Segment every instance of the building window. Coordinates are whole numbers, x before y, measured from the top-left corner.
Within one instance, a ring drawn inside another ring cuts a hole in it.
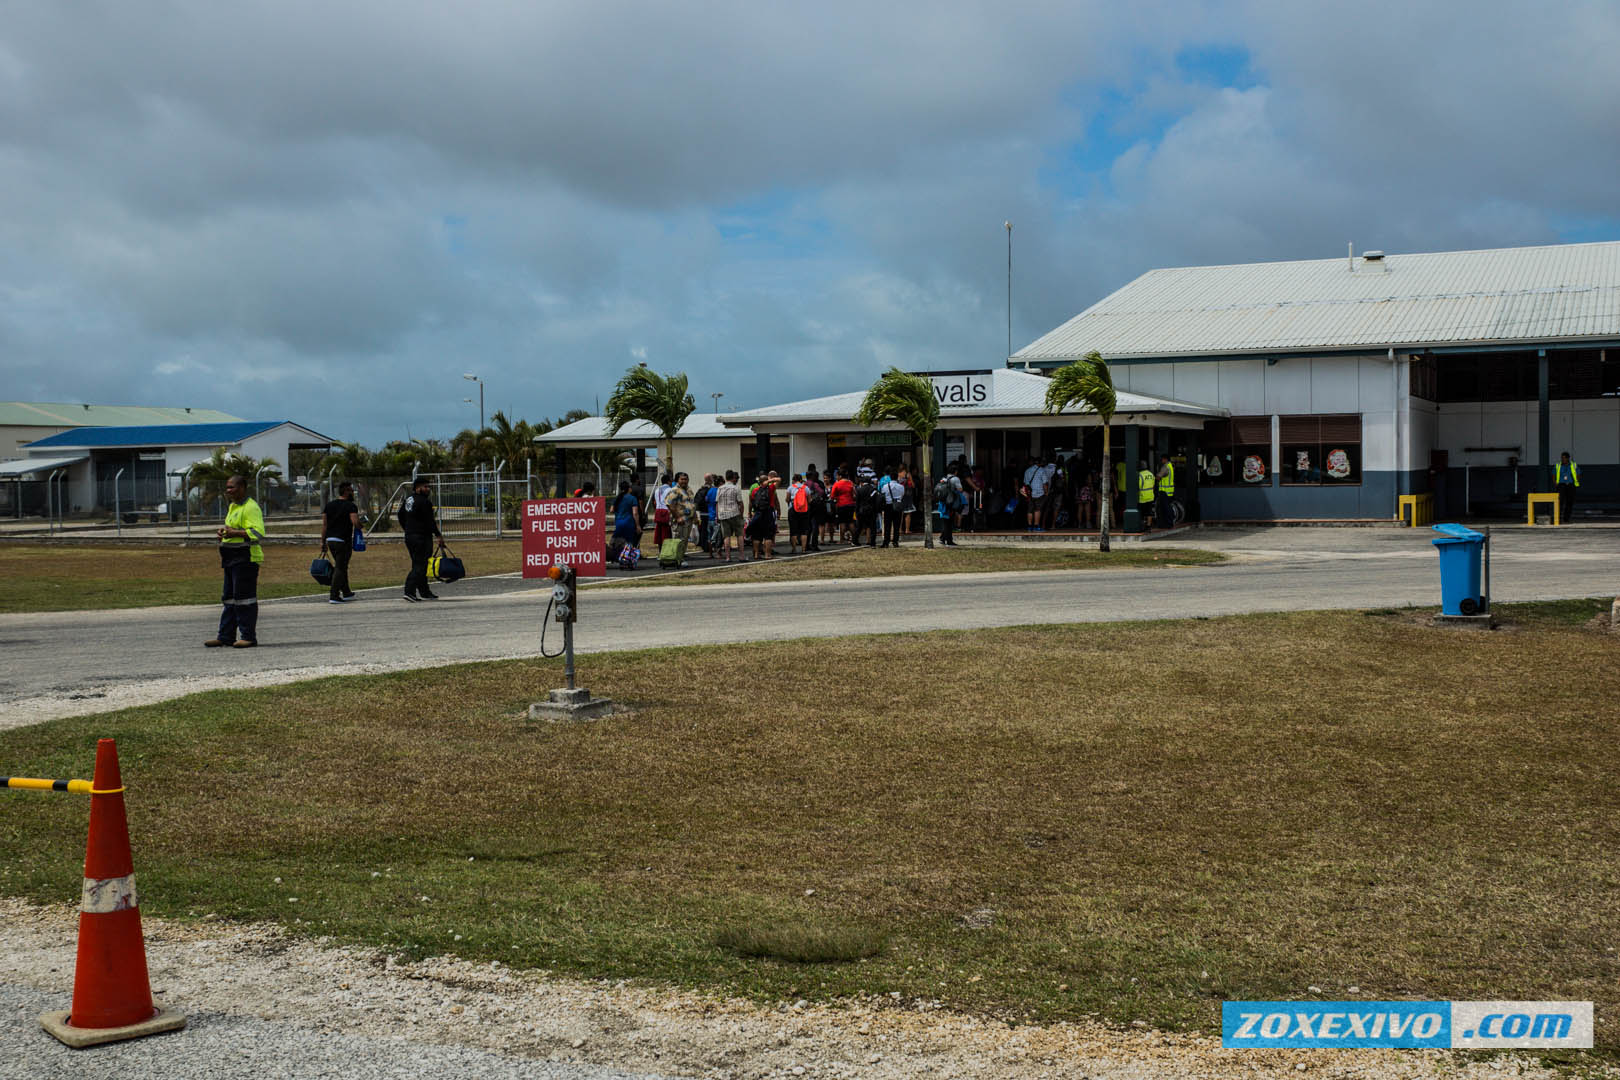
[[[1352,485],[1361,483],[1361,417],[1357,414],[1335,415],[1279,416],[1281,482],[1285,485]]]
[[[1206,422],[1200,446],[1200,484],[1215,486],[1268,486],[1271,478],[1271,416],[1251,416]]]

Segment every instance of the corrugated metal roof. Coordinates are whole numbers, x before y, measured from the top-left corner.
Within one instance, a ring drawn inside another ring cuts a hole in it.
[[[985,417],[1037,415],[1043,413],[1048,380],[1044,375],[1004,368],[987,372],[993,384],[988,402],[970,405],[941,404],[941,422]],[[767,425],[770,421],[783,422],[827,421],[848,424],[868,391],[863,390],[730,414],[720,417],[724,422]],[[1214,416],[1226,416],[1226,409],[1117,389],[1117,414],[1154,412]]]
[[[1357,257],[1353,273],[1346,258],[1163,269],[1148,272],[1014,354],[1013,361],[1069,360],[1096,349],[1106,359],[1121,359],[1327,349],[1563,341],[1620,336],[1620,241],[1456,252],[1388,255],[1380,264]]]
[[[0,477],[13,478],[52,470],[85,460],[89,456],[86,452],[78,454],[47,456],[14,460],[0,463]]]
[[[607,435],[608,421],[602,417],[588,417],[536,437],[535,441],[545,443],[611,442],[630,446],[643,445],[650,446],[662,440],[662,436],[654,425],[645,421],[633,421],[627,424],[614,436]],[[722,426],[723,417],[711,413],[692,413],[674,437],[678,439],[707,438],[746,438],[751,432]]]
[[[212,423],[240,421],[238,417],[217,410],[175,407],[122,406],[64,403],[0,402],[0,426],[64,427]]]
[[[54,434],[27,444],[27,449],[147,447],[182,445],[233,445],[253,436],[284,425],[289,425],[313,437],[312,441],[331,442],[326,437],[288,421],[240,421],[227,423],[83,427]]]

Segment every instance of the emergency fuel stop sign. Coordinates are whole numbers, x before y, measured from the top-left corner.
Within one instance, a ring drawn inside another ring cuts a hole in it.
[[[552,565],[565,565],[573,568],[579,577],[606,576],[605,551],[605,499],[595,497],[525,501],[523,505],[522,528],[523,578],[544,578]]]

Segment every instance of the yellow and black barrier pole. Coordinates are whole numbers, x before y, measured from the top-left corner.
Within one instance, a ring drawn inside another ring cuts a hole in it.
[[[12,789],[58,791],[81,794],[107,794],[95,790],[91,781],[79,779],[49,779],[18,777],[2,777],[0,786]]]

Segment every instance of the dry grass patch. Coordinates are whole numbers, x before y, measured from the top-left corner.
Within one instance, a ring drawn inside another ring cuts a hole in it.
[[[206,543],[136,546],[117,544],[69,544],[39,545],[0,543],[0,578],[8,583],[0,593],[0,613],[145,607],[158,605],[218,603],[221,580],[217,547]],[[320,545],[313,541],[305,545],[267,544],[258,593],[266,598],[327,592],[309,576],[308,568]],[[409,568],[409,558],[401,541],[373,540],[366,551],[355,555],[350,566],[351,584],[357,589],[401,584]],[[521,568],[520,544],[515,540],[452,541],[452,549],[466,561],[470,575],[516,572]]]
[[[636,705],[636,713],[581,725],[529,724],[513,715],[557,681],[556,663],[510,662],[197,696],[178,703],[0,733],[0,757],[12,773],[83,775],[96,734],[120,739],[144,906],[154,914],[270,919],[344,939],[613,977],[641,977],[764,997],[897,993],[1013,1018],[1103,1017],[1213,1030],[1222,1000],[1345,997],[1387,998],[1596,1000],[1600,1044],[1620,1042],[1620,793],[1619,667],[1609,636],[1523,615],[1517,634],[1454,633],[1350,612],[781,642],[587,657],[582,675],[592,688]],[[54,902],[77,896],[84,838],[83,802],[27,793],[0,800],[0,890]],[[1582,678],[1548,679],[1549,656]]]

